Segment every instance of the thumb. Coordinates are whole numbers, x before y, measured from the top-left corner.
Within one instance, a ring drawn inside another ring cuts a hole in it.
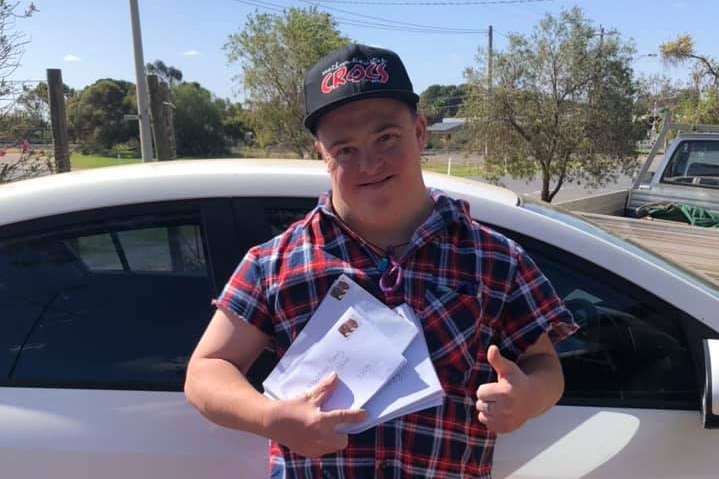
[[[496,345],[491,345],[488,350],[487,355],[487,359],[489,363],[496,372],[499,378],[505,377],[514,372],[517,365],[513,362],[502,355],[499,349]]]
[[[322,404],[335,388],[337,384],[337,376],[336,372],[332,372],[325,377],[318,383],[306,394],[309,401],[318,406]]]

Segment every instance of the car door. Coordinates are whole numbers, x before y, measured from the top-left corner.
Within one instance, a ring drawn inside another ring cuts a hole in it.
[[[573,313],[581,329],[573,336],[557,345],[565,375],[565,393],[559,404],[542,416],[528,422],[518,431],[498,437],[495,455],[494,478],[705,478],[716,477],[716,467],[712,458],[719,449],[719,431],[704,429],[700,419],[700,389],[704,372],[701,356],[701,340],[705,337],[717,337],[717,332],[634,284],[607,270],[548,244],[510,231],[503,231],[521,243],[548,277]]]
[[[0,461],[3,477],[106,478],[150,477],[157,478],[265,477],[267,469],[267,440],[213,425],[186,403],[182,390],[186,363],[212,312],[211,301],[249,244],[236,229],[230,200],[202,200],[108,208],[0,228],[0,424]]]

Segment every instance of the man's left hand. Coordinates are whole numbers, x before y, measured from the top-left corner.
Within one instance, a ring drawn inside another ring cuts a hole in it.
[[[532,416],[530,405],[531,397],[531,388],[529,378],[516,363],[502,356],[497,346],[491,345],[487,353],[487,360],[497,374],[497,382],[480,385],[476,392],[477,400],[478,420],[484,424],[487,428],[497,433],[508,433],[517,429]]]

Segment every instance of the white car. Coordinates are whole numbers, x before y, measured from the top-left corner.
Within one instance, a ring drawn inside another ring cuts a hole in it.
[[[186,363],[212,312],[211,303],[248,247],[269,238],[315,205],[317,195],[330,186],[320,161],[205,160],[142,164],[70,173],[0,185],[0,476],[10,478],[251,478],[267,476],[266,439],[212,425],[186,403],[182,390]],[[719,354],[715,338],[719,337],[719,288],[576,217],[545,205],[522,202],[514,192],[467,180],[426,173],[427,183],[468,201],[476,218],[522,243],[552,282],[583,327],[577,334],[557,346],[565,369],[566,391],[559,405],[514,433],[499,437],[495,455],[495,478],[715,478],[719,431],[713,431],[719,411]],[[272,363],[263,357],[251,373],[257,386]]]

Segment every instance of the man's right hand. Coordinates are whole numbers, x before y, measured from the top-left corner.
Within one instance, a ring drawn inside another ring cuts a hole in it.
[[[306,393],[290,400],[272,401],[264,419],[268,436],[287,447],[293,452],[308,457],[317,457],[342,450],[348,446],[348,434],[335,431],[339,425],[359,423],[367,419],[367,411],[360,409],[344,409],[329,411],[321,411],[320,406],[336,387],[338,378],[336,374],[332,373],[321,381],[312,389]]]

